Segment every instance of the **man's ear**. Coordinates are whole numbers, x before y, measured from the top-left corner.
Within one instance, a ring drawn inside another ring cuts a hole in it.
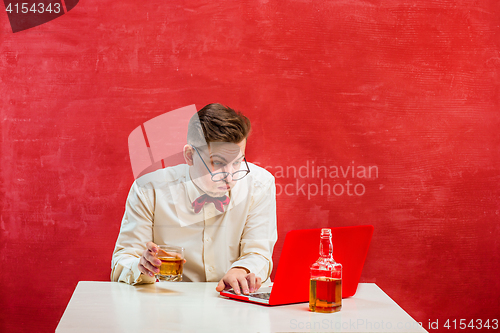
[[[189,166],[193,166],[194,152],[195,154],[194,150],[191,145],[187,144],[186,144],[183,149],[183,155],[186,162]]]

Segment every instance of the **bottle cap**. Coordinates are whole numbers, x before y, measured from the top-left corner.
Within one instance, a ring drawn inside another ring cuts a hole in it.
[[[321,231],[321,236],[331,236],[331,229],[323,228]]]

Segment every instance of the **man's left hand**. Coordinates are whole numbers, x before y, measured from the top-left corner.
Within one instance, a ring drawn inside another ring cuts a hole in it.
[[[259,289],[261,285],[261,278],[256,276],[254,273],[249,273],[249,271],[242,267],[234,267],[228,271],[225,275],[219,282],[216,288],[216,291],[220,292],[225,289],[233,288],[234,292],[239,295],[241,291],[245,294],[253,293]]]

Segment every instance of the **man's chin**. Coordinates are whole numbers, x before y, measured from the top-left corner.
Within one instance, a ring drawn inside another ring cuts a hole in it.
[[[230,189],[216,189],[211,192],[205,192],[209,195],[213,197],[221,197],[225,195],[226,195],[229,190]]]

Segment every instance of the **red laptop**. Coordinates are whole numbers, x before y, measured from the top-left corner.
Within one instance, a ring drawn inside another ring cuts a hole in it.
[[[309,267],[319,258],[319,249],[321,228],[315,229],[293,230],[287,233],[277,269],[273,286],[260,288],[257,292],[247,295],[237,295],[231,290],[221,291],[221,295],[234,299],[266,305],[280,305],[305,302],[309,302]],[[332,228],[333,258],[342,265],[342,298],[350,297],[355,294],[372,236],[374,227],[370,225],[361,226],[343,227]]]

